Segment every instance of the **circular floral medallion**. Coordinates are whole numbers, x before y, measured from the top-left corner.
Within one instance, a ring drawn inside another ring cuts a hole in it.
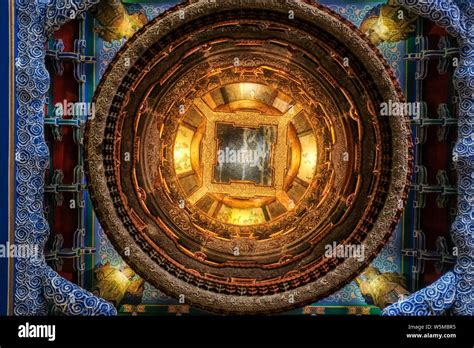
[[[85,146],[88,185],[98,218],[116,249],[134,270],[153,285],[169,294],[206,310],[234,314],[258,314],[282,311],[307,304],[330,294],[354,278],[379,252],[395,227],[406,199],[411,167],[411,138],[406,117],[379,116],[380,103],[402,101],[402,95],[394,76],[379,53],[353,25],[321,5],[298,1],[276,2],[269,0],[211,2],[202,0],[179,5],[153,20],[124,45],[109,66],[96,92],[96,117],[87,125]]]

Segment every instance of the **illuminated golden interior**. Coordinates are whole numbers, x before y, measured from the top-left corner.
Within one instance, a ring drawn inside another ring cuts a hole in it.
[[[246,82],[229,84],[215,89],[200,98],[196,98],[192,106],[187,110],[176,136],[174,144],[174,168],[188,203],[197,207],[209,216],[219,221],[240,226],[261,224],[282,216],[295,208],[300,200],[304,197],[316,174],[317,152],[316,130],[309,124],[304,108],[282,92],[266,85]],[[229,177],[225,180],[216,179],[216,168],[227,173]],[[226,125],[227,132],[224,138],[219,138],[219,129]],[[263,184],[257,178],[266,178]],[[224,149],[223,144],[228,146]]]
[[[179,127],[174,147],[174,159],[176,174],[182,174],[191,170],[191,145],[193,137],[195,132],[191,129],[184,126]]]
[[[311,133],[298,138],[300,143],[301,149],[301,155],[300,164],[297,176],[302,179],[308,182],[312,180],[315,171],[316,165],[316,160],[317,154],[316,141],[315,134]]]

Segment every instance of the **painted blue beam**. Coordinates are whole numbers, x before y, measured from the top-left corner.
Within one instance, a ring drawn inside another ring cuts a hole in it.
[[[0,209],[0,220],[2,227],[0,230],[0,244],[6,248],[9,236],[8,226],[9,214],[9,163],[10,165],[9,157],[10,139],[10,124],[10,75],[9,71],[10,65],[9,49],[10,45],[10,30],[9,26],[10,20],[9,16],[10,12],[10,1],[2,1],[0,4],[0,45],[7,54],[0,55],[0,75],[2,78],[0,81],[0,103],[1,107],[0,120],[0,173],[3,173],[0,177],[0,205],[3,209]],[[9,260],[7,257],[0,257],[0,315],[7,315],[9,278],[8,274]]]
[[[17,111],[17,143],[15,152],[17,193],[15,224],[15,244],[21,245],[37,246],[38,253],[15,259],[15,285],[14,314],[19,315],[48,315],[49,306],[53,306],[68,315],[113,315],[117,313],[113,305],[60,276],[47,265],[43,251],[49,235],[49,227],[44,215],[43,205],[45,185],[44,181],[45,171],[48,167],[49,155],[48,147],[44,139],[44,107],[50,84],[50,77],[45,65],[46,50],[45,43],[50,35],[68,21],[76,17],[100,1],[98,0],[16,0],[16,13],[18,24],[17,37],[21,43],[18,47],[15,65]]]

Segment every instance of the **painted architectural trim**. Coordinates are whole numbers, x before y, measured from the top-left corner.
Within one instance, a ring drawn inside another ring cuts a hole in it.
[[[381,315],[439,315],[448,312],[454,315],[474,315],[474,3],[470,0],[398,0],[399,3],[408,9],[432,21],[444,29],[458,40],[460,48],[460,58],[459,65],[454,74],[454,85],[459,95],[458,112],[458,139],[453,152],[453,158],[458,174],[458,200],[457,215],[451,229],[451,236],[458,252],[457,262],[452,272],[448,272],[431,285],[388,307],[383,311]]]
[[[68,315],[116,315],[116,309],[109,303],[61,277],[47,265],[43,253],[44,247],[49,235],[49,227],[43,212],[44,178],[49,159],[49,151],[44,139],[44,107],[50,83],[50,77],[45,65],[45,42],[51,33],[69,20],[74,18],[98,2],[100,0],[16,0],[16,12],[18,27],[17,37],[18,41],[15,68],[16,98],[18,103],[17,116],[15,163],[16,167],[16,181],[15,244],[33,246],[37,247],[37,254],[26,257],[17,258],[15,262],[15,284],[14,315],[48,315],[49,306],[53,306]]]

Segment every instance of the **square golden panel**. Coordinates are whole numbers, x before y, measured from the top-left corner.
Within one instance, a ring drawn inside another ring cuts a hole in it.
[[[217,163],[214,167],[213,183],[249,182],[261,186],[273,186],[273,154],[273,143],[275,142],[277,129],[275,126],[269,126],[263,125],[255,128],[236,126],[233,124],[218,122],[216,126],[216,133],[218,150],[217,151]]]
[[[206,120],[206,128],[202,146],[201,158],[202,168],[202,186],[191,195],[188,199],[193,205],[207,193],[225,194],[234,197],[248,198],[259,196],[276,197],[277,193],[282,191],[287,164],[288,148],[287,138],[288,126],[293,117],[303,110],[300,105],[295,105],[282,115],[268,115],[260,112],[248,111],[221,112],[212,110],[200,97],[194,100],[194,106]],[[219,135],[219,126],[225,124],[231,125],[227,132],[238,129],[274,129],[271,137],[273,141],[271,156],[271,160],[268,164],[266,177],[263,181],[250,178],[250,180],[242,180],[242,175],[239,179],[236,174],[227,173],[225,177],[216,176],[216,170],[219,166],[219,150],[223,148],[218,144],[226,134]]]

